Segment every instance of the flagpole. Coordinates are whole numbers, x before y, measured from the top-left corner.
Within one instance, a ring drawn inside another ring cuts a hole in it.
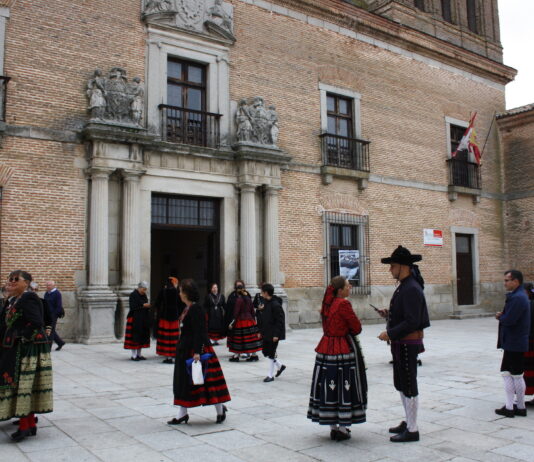
[[[483,153],[489,137],[494,121],[495,120],[497,111],[495,111],[486,137],[482,150],[480,156],[482,158]]]

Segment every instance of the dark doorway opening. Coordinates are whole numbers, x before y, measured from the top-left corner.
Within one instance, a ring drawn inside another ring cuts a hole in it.
[[[457,285],[457,299],[458,305],[470,305],[474,304],[474,288],[473,265],[472,235],[464,234],[456,234],[456,263]]]
[[[151,299],[154,300],[169,275],[177,276],[180,280],[188,278],[194,279],[198,285],[202,301],[207,291],[208,284],[212,282],[219,282],[219,251],[220,247],[219,220],[219,203],[218,199],[192,197],[159,195],[152,195],[151,261]]]

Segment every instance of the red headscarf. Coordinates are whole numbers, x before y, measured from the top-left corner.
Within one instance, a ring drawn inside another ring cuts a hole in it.
[[[323,298],[321,311],[321,315],[324,319],[328,314],[328,311],[334,300],[336,295],[335,292],[336,292],[333,286],[329,285],[326,290]]]

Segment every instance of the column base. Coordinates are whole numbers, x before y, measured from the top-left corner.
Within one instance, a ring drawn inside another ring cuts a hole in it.
[[[115,331],[117,304],[117,295],[106,287],[89,287],[78,295],[80,313],[79,320],[80,324],[79,333],[79,342],[86,344],[109,343],[118,341]]]

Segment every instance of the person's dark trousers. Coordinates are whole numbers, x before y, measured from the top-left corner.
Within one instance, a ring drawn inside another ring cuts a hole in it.
[[[58,318],[54,316],[52,319],[53,319],[52,326],[52,340],[57,344],[59,349],[65,344],[65,343],[58,334],[56,330],[56,327]]]

